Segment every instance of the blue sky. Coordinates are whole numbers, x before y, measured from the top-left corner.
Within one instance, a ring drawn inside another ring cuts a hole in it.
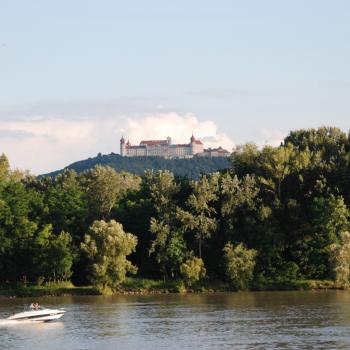
[[[193,130],[213,146],[221,143],[227,147],[248,141],[276,143],[292,129],[330,125],[341,127],[346,132],[350,127],[350,2],[337,0],[251,1],[155,1],[23,0],[0,1],[0,152],[6,152],[15,167],[28,168],[37,173],[53,170],[85,157],[119,150],[119,137],[124,134],[137,144],[139,137],[165,137],[164,133],[174,131],[173,140],[186,141]],[[160,127],[153,128],[152,121]],[[181,122],[184,126],[176,129]]]

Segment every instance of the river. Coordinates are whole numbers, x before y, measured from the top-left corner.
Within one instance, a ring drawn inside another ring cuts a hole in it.
[[[165,349],[169,350],[202,349],[350,349],[350,291],[311,291],[306,292],[246,292],[227,294],[194,294],[182,295],[178,294],[145,296],[77,297],[40,298],[35,300],[48,307],[56,308],[61,307],[66,308],[67,312],[62,320],[50,323],[24,324],[9,324],[3,319],[13,313],[22,311],[24,304],[30,303],[33,299],[0,299],[0,349],[91,350],[127,349],[153,350]]]

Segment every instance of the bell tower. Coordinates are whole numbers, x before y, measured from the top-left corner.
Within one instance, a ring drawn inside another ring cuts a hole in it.
[[[120,155],[122,156],[126,156],[126,149],[125,140],[123,136],[120,140]]]

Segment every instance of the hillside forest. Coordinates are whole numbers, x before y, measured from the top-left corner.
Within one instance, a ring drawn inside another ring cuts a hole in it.
[[[178,177],[186,177],[190,179],[198,180],[202,174],[211,173],[227,169],[230,165],[230,159],[227,157],[207,157],[195,156],[192,158],[174,158],[170,159],[156,156],[124,157],[118,154],[113,153],[106,155],[98,154],[98,156],[75,162],[65,168],[41,176],[47,176],[54,177],[66,170],[74,170],[79,174],[96,166],[97,165],[108,166],[119,172],[127,172],[138,175],[143,175],[146,170],[152,169],[153,171],[164,170],[168,170]]]

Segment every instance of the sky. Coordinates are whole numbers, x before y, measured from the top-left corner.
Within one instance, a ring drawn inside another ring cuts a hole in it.
[[[228,149],[246,142],[255,142],[259,145],[280,143],[290,130],[323,126],[336,126],[347,132],[350,128],[350,1],[344,0],[215,0],[139,1],[97,0],[0,0],[0,153],[6,153],[13,168],[28,169],[35,175],[59,169],[73,162],[102,153],[119,152],[119,140],[122,135],[136,145],[142,139],[162,139],[170,135],[174,142],[188,142],[192,132],[209,147],[223,146]]]

